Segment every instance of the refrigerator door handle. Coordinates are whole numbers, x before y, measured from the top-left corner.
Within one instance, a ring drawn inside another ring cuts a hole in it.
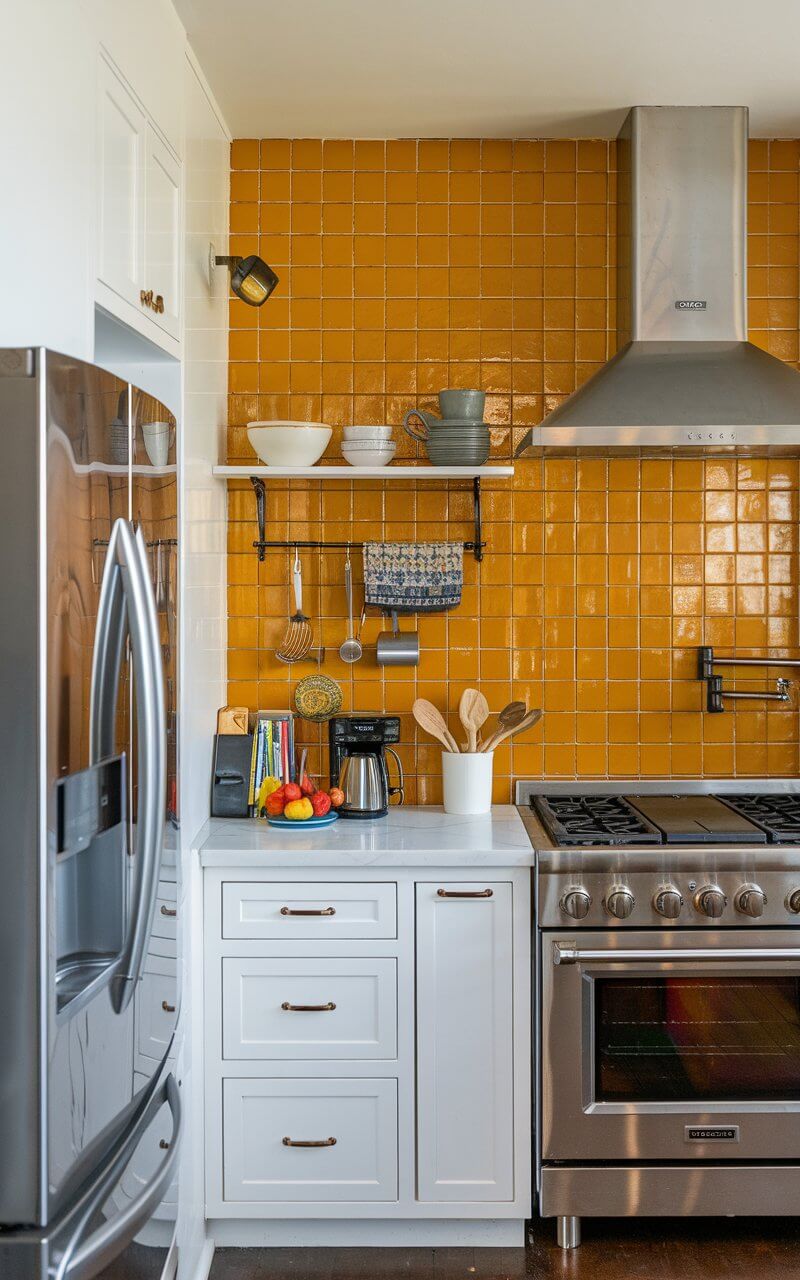
[[[118,1013],[129,1005],[141,973],[155,905],[161,862],[166,794],[166,724],[163,675],[158,621],[143,534],[121,517],[112,527],[100,591],[90,698],[90,753],[92,764],[115,751],[116,702],[125,626],[130,637],[137,716],[138,799],[135,875],[129,924],[110,989],[112,1004]]]
[[[172,1133],[163,1158],[150,1182],[125,1209],[108,1220],[81,1244],[73,1237],[57,1261],[49,1268],[50,1280],[89,1280],[106,1267],[136,1236],[162,1200],[173,1177],[179,1148],[183,1120],[180,1092],[174,1076],[170,1073],[155,1095],[137,1126],[122,1145],[117,1156],[81,1207],[80,1223],[83,1227],[102,1207],[135,1151],[144,1132],[164,1102],[168,1104],[172,1118]]]

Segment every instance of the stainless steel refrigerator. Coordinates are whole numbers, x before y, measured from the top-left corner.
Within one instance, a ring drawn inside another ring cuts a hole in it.
[[[2,1280],[82,1280],[158,1274],[173,1237],[182,1100],[174,1071],[178,1003],[177,721],[178,567],[175,420],[163,405],[104,371],[43,349],[0,350],[0,735],[0,1246]]]

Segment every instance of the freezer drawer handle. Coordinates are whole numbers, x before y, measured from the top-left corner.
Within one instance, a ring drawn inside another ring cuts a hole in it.
[[[331,1001],[324,1004],[316,1005],[296,1005],[286,1001],[281,1004],[281,1009],[285,1011],[317,1012],[332,1011],[336,1010],[336,1004]]]
[[[331,906],[320,909],[295,909],[284,906],[280,909],[281,916],[306,916],[304,917],[332,916],[336,914],[335,908]]]
[[[176,1005],[170,1004],[165,1000],[163,1000],[161,1006],[163,1011],[170,1014],[174,1013],[176,1010]]]
[[[588,949],[553,942],[553,965],[588,963],[612,963],[705,962],[712,963],[743,960],[753,963],[791,961],[800,964],[800,948],[775,948],[771,949],[747,948],[636,949],[629,950],[609,948],[600,950]]]
[[[480,898],[484,899],[493,897],[493,891],[490,887],[483,890],[473,891],[465,891],[447,890],[440,887],[437,891],[437,896],[444,898]]]
[[[95,1184],[80,1199],[69,1215],[77,1221],[76,1229],[60,1257],[50,1271],[51,1280],[89,1280],[101,1271],[136,1237],[162,1200],[174,1176],[182,1127],[182,1112],[179,1087],[171,1073],[161,1085],[157,1086],[145,1107]],[[170,1141],[160,1143],[165,1154],[151,1180],[125,1209],[109,1219],[80,1244],[80,1233],[103,1206],[134,1154],[145,1131],[166,1100],[170,1110],[173,1126]]]
[[[315,1148],[330,1147],[336,1145],[337,1141],[335,1137],[319,1140],[295,1140],[289,1137],[283,1137],[282,1144],[287,1147],[310,1148]]]
[[[169,908],[164,905],[161,905],[160,910],[160,914],[165,917],[169,917],[171,918],[177,916],[177,910],[175,909]]]
[[[130,1002],[141,975],[156,900],[162,852],[166,794],[166,718],[159,627],[146,547],[141,529],[136,531],[130,522],[119,517],[112,526],[99,595],[90,689],[90,763],[98,763],[116,750],[116,716],[120,671],[126,631],[130,637],[136,704],[139,793],[134,884],[130,920],[110,989],[115,1011],[122,1012]]]

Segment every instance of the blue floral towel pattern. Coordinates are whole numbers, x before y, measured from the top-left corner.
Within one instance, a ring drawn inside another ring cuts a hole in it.
[[[367,542],[363,547],[365,604],[400,613],[435,612],[452,609],[460,604],[463,584],[463,544],[454,542],[400,543]]]

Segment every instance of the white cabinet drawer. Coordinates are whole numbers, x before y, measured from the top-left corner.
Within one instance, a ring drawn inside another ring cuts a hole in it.
[[[397,1089],[395,1080],[227,1079],[223,1081],[224,1199],[230,1202],[392,1201],[397,1199]],[[303,1147],[297,1143],[324,1143]]]
[[[175,961],[165,957],[157,957],[150,954],[147,959],[145,969],[136,997],[137,1025],[137,1050],[148,1059],[161,1060],[166,1052],[177,1021],[177,966]]]
[[[392,883],[292,883],[262,882],[251,883],[229,882],[222,885],[222,934],[225,939],[325,939],[394,938],[396,934],[396,885]]]
[[[230,1059],[389,1059],[397,1057],[397,976],[395,959],[341,959],[325,958],[314,960],[225,958],[222,965],[223,1011],[223,1058]]]

